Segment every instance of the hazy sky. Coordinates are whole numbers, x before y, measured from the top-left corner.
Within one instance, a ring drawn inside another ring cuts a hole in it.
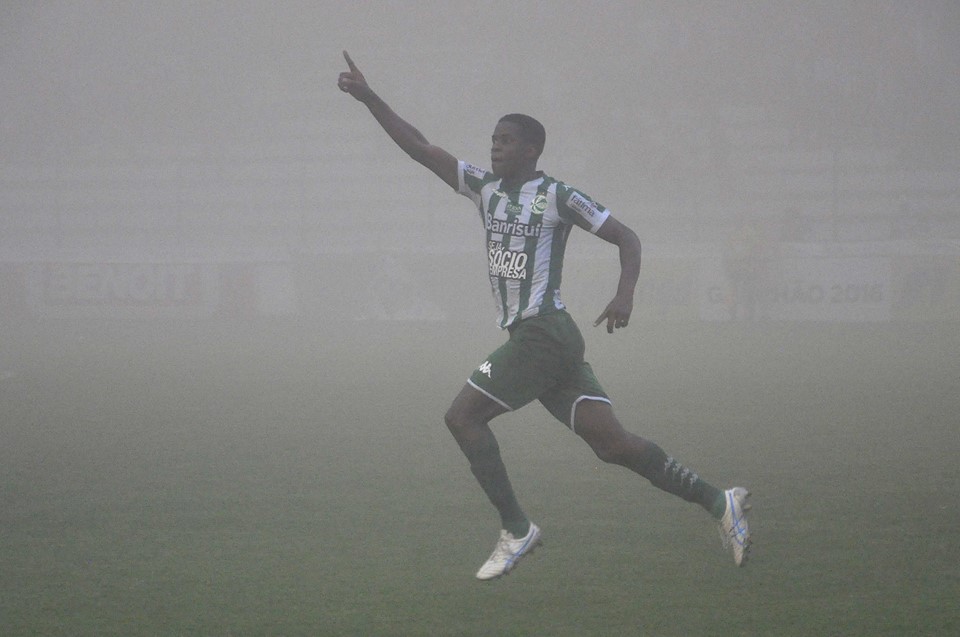
[[[201,142],[272,133],[282,106],[294,99],[320,117],[346,118],[348,106],[331,87],[341,63],[340,49],[348,48],[386,97],[447,142],[483,153],[492,116],[506,109],[536,113],[561,135],[589,145],[591,137],[616,138],[610,123],[622,124],[639,110],[694,110],[708,112],[731,107],[763,109],[776,119],[823,119],[835,109],[844,127],[915,127],[955,135],[960,106],[960,5],[950,1],[786,2],[606,2],[601,12],[593,2],[489,2],[481,6],[471,2],[166,2],[83,2],[3,3],[1,13],[0,78],[4,159],[92,148],[121,153],[142,142]]]
[[[132,209],[175,207],[181,202],[240,202],[252,211],[223,216],[223,224],[243,223],[243,214],[321,224],[324,205],[340,208],[359,202],[365,212],[399,199],[412,209],[452,207],[444,186],[407,160],[390,143],[362,107],[335,89],[347,48],[377,91],[431,140],[461,158],[485,164],[493,124],[503,112],[526,111],[545,123],[549,135],[541,166],[619,211],[673,222],[679,212],[715,217],[721,190],[735,182],[731,175],[766,161],[757,151],[803,155],[843,147],[907,170],[958,170],[960,153],[960,5],[952,0],[824,2],[618,2],[548,1],[224,2],[165,0],[161,2],[6,2],[0,5],[0,168],[60,165],[56,175],[65,178],[79,166],[100,166],[106,178],[132,179],[126,193],[109,194],[114,203],[129,195]],[[153,170],[149,193],[136,182],[138,166],[144,161],[166,161],[173,168]],[[70,197],[92,200],[102,192],[61,195],[52,205],[70,206]],[[215,206],[197,203],[184,217],[207,215]],[[169,202],[161,195],[176,190],[181,198]]]

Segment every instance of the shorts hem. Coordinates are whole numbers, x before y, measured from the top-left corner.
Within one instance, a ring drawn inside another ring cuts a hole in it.
[[[612,405],[611,401],[607,396],[591,395],[582,395],[573,402],[571,407],[570,418],[570,422],[569,426],[572,432],[576,433],[575,424],[575,415],[577,407],[583,401],[594,401],[603,402]]]
[[[482,388],[475,383],[469,378],[466,383],[484,395],[509,411],[514,411],[514,408],[509,405],[486,390]]]

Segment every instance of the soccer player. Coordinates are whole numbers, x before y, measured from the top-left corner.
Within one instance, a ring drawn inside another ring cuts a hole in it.
[[[582,438],[602,461],[626,467],[665,491],[701,506],[720,522],[721,535],[739,567],[745,563],[751,545],[746,516],[748,492],[742,486],[720,491],[664,452],[658,445],[625,430],[615,415],[609,399],[584,357],[584,339],[559,297],[565,242],[575,225],[618,247],[621,270],[616,294],[593,324],[605,323],[608,334],[628,326],[641,262],[641,244],[636,234],[588,196],[536,169],[545,141],[544,126],[528,115],[510,114],[501,118],[493,131],[489,172],[460,160],[431,143],[413,126],[401,118],[373,90],[345,50],[348,70],[339,74],[338,87],[365,105],[384,130],[402,150],[476,205],[485,228],[490,282],[499,310],[499,326],[509,332],[508,340],[475,369],[447,411],[444,421],[470,463],[470,469],[500,516],[502,530],[493,552],[475,577],[486,581],[506,574],[541,542],[541,529],[529,519],[516,498],[489,422],[495,417],[537,399],[556,417]]]

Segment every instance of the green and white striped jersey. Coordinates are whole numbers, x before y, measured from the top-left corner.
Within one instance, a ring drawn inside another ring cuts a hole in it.
[[[608,211],[581,192],[543,174],[512,192],[500,191],[501,179],[490,172],[460,160],[458,167],[459,193],[469,198],[476,204],[485,227],[490,281],[501,328],[506,328],[523,319],[563,309],[560,292],[564,251],[570,231],[575,223],[595,234],[609,215]]]

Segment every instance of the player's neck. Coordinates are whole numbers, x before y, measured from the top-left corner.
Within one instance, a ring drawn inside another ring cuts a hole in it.
[[[530,181],[537,179],[542,176],[542,172],[534,167],[517,175],[502,178],[500,188],[504,191],[518,190],[524,184]]]

